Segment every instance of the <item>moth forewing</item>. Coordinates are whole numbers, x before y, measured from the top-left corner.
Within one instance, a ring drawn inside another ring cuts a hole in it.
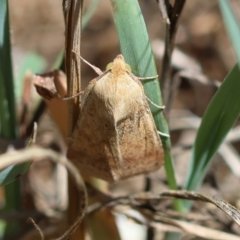
[[[69,142],[68,157],[72,161],[79,167],[80,172],[84,175],[97,177],[109,181],[115,181],[139,174],[153,171],[159,168],[163,163],[163,153],[161,141],[148,105],[143,88],[140,82],[134,75],[129,72],[122,55],[118,55],[115,59],[110,69],[101,75],[95,80],[91,81],[83,98],[82,111]]]

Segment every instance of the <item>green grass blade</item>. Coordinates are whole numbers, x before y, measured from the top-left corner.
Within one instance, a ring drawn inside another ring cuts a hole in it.
[[[30,53],[26,55],[26,56],[23,60],[19,68],[19,69],[16,80],[16,85],[15,90],[16,98],[19,102],[21,95],[22,97],[23,83],[24,77],[27,70],[31,71],[33,73],[38,73],[43,71],[43,70],[46,66],[46,61],[40,56],[34,53]],[[1,171],[0,172],[0,186],[9,184],[10,183],[14,181],[26,173],[31,164],[32,163],[25,163],[23,164],[11,166]],[[5,98],[7,97],[3,94],[5,94],[6,90],[1,84],[1,83],[5,82],[4,78],[1,77],[1,73],[0,71],[0,94]],[[2,114],[1,115],[2,118],[5,118],[9,115]],[[0,104],[0,109],[4,109],[1,103]],[[10,135],[1,134],[4,136],[8,136]],[[2,113],[4,113],[4,111],[0,111]],[[11,138],[15,138],[13,135]]]
[[[1,87],[0,94],[0,136],[8,139],[12,139],[17,138],[18,134],[17,129],[16,113],[15,104],[14,88],[11,55],[11,51],[9,29],[8,3],[7,0],[0,0],[0,89]],[[4,208],[5,210],[18,211],[21,205],[21,189],[19,180],[11,184],[4,188],[5,192],[5,200],[6,202]],[[13,221],[5,224],[4,239],[10,239],[20,228],[19,222]]]
[[[58,54],[52,66],[51,65],[51,70],[53,70],[60,69],[63,62],[64,56],[64,49],[62,49]]]
[[[7,0],[0,0],[0,75],[1,87],[4,87],[1,91],[4,91],[4,93],[0,95],[0,100],[2,104],[2,107],[0,115],[0,136],[4,137],[13,138],[17,136],[16,120],[15,101],[14,91],[12,66],[10,41],[9,30],[8,9]]]
[[[5,169],[0,172],[0,186],[2,185],[6,185],[16,180],[20,177],[27,172],[28,169],[31,164],[32,163],[28,163],[26,164],[14,165],[9,167]]]
[[[239,43],[240,35],[240,28],[228,1],[223,0],[219,0],[219,4],[226,26],[228,32],[236,53],[238,61],[238,66],[235,66],[231,72],[230,72],[210,103],[202,120],[194,146],[190,162],[190,167],[187,178],[186,185],[186,189],[191,190],[196,190],[201,184],[213,157],[220,145],[238,117],[240,112],[240,91],[237,90],[240,89],[240,73],[238,68],[240,61],[240,47]],[[187,207],[191,206],[188,202],[186,206]]]
[[[84,15],[83,14],[82,25],[82,30],[84,30],[91,19],[93,15],[97,8],[100,1],[101,0],[92,0],[91,4]]]
[[[8,128],[5,128],[7,121],[9,117],[8,118],[9,114],[7,110],[6,112],[6,108],[7,100],[6,102],[7,97],[5,91],[5,87],[3,79],[3,74],[0,67],[0,136],[8,136],[10,131],[9,130]]]
[[[200,186],[205,175],[209,165],[214,155],[228,133],[237,119],[239,115],[240,111],[240,72],[237,64],[228,75],[214,96],[209,105],[204,115],[199,129],[197,135],[194,145],[190,162],[190,167],[187,178],[186,187],[187,190],[196,190]]]
[[[113,11],[115,23],[117,30],[120,43],[121,51],[124,56],[126,61],[131,67],[133,72],[136,76],[143,77],[155,76],[157,73],[147,31],[143,17],[137,0],[112,0]],[[172,189],[176,189],[177,187],[175,177],[172,157],[170,152],[171,144],[169,138],[161,136],[165,153],[165,167],[169,184]],[[158,79],[157,78],[143,83],[146,95],[155,103],[160,106],[163,105]],[[161,110],[158,109],[150,104],[150,107],[158,130],[165,133],[169,133],[168,126]],[[179,200],[175,202],[175,207],[179,210],[181,209]]]
[[[238,62],[239,67],[240,65],[240,46],[239,42],[240,36],[240,29],[239,24],[230,5],[229,1],[224,0],[220,0],[218,1],[219,3],[220,9],[223,16],[224,21],[226,26],[226,29],[227,31],[233,46],[235,50],[236,55]]]
[[[19,68],[19,71],[17,75],[16,82],[16,88],[15,86],[16,92],[14,93],[18,96],[16,97],[19,101],[22,95],[23,85],[24,76],[27,70],[29,70],[33,73],[37,73],[42,71],[45,67],[46,65],[46,61],[40,56],[34,53],[29,53],[23,60]],[[25,163],[23,164],[11,166],[5,169],[0,172],[0,186],[2,185],[6,185],[14,181],[26,173],[31,163]],[[7,86],[3,84],[7,78],[3,78],[2,76],[2,72],[0,72],[0,93],[3,98],[7,99],[6,93],[10,90],[4,86]],[[6,133],[2,132],[2,136],[9,136],[6,138],[10,138],[14,139],[15,137],[14,135],[10,135]],[[6,111],[1,101],[0,105],[0,109],[4,109],[0,112],[2,113],[6,113]],[[9,118],[9,114],[1,114],[1,118]],[[8,121],[6,119],[6,125]],[[3,129],[4,131],[4,126]]]

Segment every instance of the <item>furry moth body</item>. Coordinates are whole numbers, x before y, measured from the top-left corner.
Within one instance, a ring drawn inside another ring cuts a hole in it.
[[[69,140],[68,158],[76,164],[83,175],[92,176],[103,179],[110,182],[119,180],[139,174],[153,171],[158,169],[163,163],[163,151],[161,141],[146,99],[143,87],[138,78],[131,73],[130,68],[125,62],[122,55],[118,55],[114,60],[110,68],[98,77],[90,82],[84,93],[82,100],[82,111],[74,130]]]

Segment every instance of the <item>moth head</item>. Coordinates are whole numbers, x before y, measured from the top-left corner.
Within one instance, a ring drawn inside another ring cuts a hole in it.
[[[106,70],[111,70],[116,71],[114,70],[120,71],[127,72],[125,71],[131,72],[131,69],[130,65],[128,65],[125,61],[123,56],[122,55],[118,55],[114,60],[114,61],[110,63],[106,66]]]

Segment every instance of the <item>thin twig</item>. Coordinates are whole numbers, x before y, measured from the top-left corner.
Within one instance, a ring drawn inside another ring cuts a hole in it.
[[[175,41],[175,37],[177,30],[180,16],[186,0],[175,0],[173,7],[171,8],[169,3],[167,0],[165,3],[169,4],[166,8],[168,11],[168,15],[170,20],[170,24],[166,24],[165,46],[165,50],[163,59],[162,68],[161,78],[163,90],[163,94],[164,102],[166,106],[166,114],[167,118],[170,108],[172,96],[172,94],[173,96],[175,91],[174,87],[172,88],[173,84],[172,80],[170,77],[170,67],[171,57]]]
[[[197,192],[182,190],[168,190],[158,194],[149,192],[142,192],[135,194],[131,196],[127,196],[116,198],[104,203],[100,206],[96,206],[96,208],[92,208],[88,213],[93,212],[98,210],[117,205],[129,205],[134,208],[137,207],[146,208],[150,209],[148,203],[148,205],[144,204],[152,200],[156,201],[160,201],[166,199],[172,199],[177,198],[189,200],[207,202],[213,204],[217,207],[223,211],[229,216],[240,226],[240,211],[236,208],[228,203],[214,196],[213,197],[202,194]],[[150,208],[155,212],[157,210],[153,208]]]
[[[39,234],[40,235],[40,239],[43,240],[44,240],[44,235],[41,229],[40,228],[31,217],[29,219]]]

